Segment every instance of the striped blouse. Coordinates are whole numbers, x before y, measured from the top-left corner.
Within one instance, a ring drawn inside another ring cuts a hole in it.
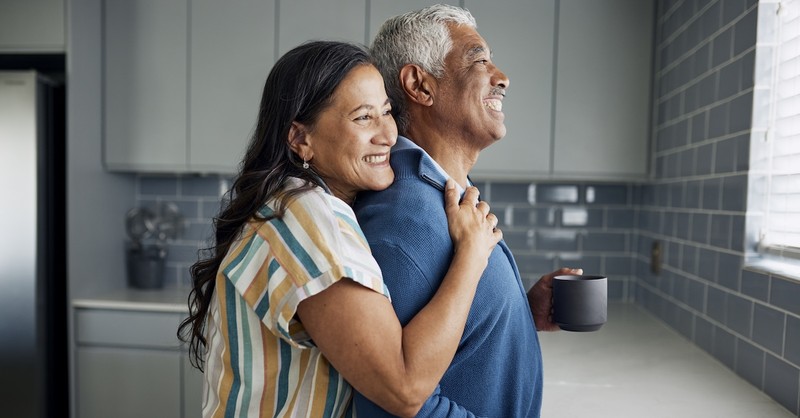
[[[210,308],[206,330],[207,344],[203,417],[352,417],[352,388],[328,362],[310,339],[295,314],[299,303],[345,277],[389,297],[388,290],[350,206],[319,188],[296,197],[289,205],[283,218],[262,222],[253,221],[244,227],[240,238],[230,249],[217,274],[215,292]],[[261,215],[267,216],[273,212],[272,201],[261,207]],[[291,178],[291,187],[298,187],[300,180]]]

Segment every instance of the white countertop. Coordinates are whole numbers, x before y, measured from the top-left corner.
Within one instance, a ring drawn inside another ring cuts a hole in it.
[[[186,288],[169,288],[149,290],[127,288],[102,292],[95,295],[74,299],[71,304],[76,308],[83,308],[129,310],[166,312],[188,313],[187,301],[190,290]]]
[[[563,331],[539,334],[542,348],[544,365],[544,392],[542,416],[547,418],[588,417],[640,418],[709,417],[741,418],[764,417],[793,417],[791,413],[709,355],[641,308],[632,304],[608,304],[608,322],[597,332],[580,333]]]

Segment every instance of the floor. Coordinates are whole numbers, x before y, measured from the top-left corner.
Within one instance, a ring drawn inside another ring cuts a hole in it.
[[[540,333],[545,369],[544,401],[542,411],[542,418],[602,417],[629,418],[691,417],[706,418],[794,417],[791,413],[645,311],[633,304],[610,304],[608,310],[609,321],[598,331],[589,333],[566,332]]]

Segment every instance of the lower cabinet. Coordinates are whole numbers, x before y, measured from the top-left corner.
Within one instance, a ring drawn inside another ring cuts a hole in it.
[[[125,310],[76,308],[76,398],[77,416],[83,418],[196,417],[200,416],[202,397],[202,374],[190,365],[188,354],[181,346],[176,336],[176,330],[182,314],[166,312],[148,312]]]

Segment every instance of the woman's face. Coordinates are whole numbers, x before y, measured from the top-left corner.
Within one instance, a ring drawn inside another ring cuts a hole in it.
[[[357,192],[364,190],[384,190],[394,181],[394,174],[389,162],[390,149],[396,142],[397,130],[381,75],[373,65],[361,65],[351,70],[334,91],[330,105],[321,112],[313,129],[304,126],[306,147],[300,149],[298,155],[304,157],[330,188],[335,196],[351,205]]]

